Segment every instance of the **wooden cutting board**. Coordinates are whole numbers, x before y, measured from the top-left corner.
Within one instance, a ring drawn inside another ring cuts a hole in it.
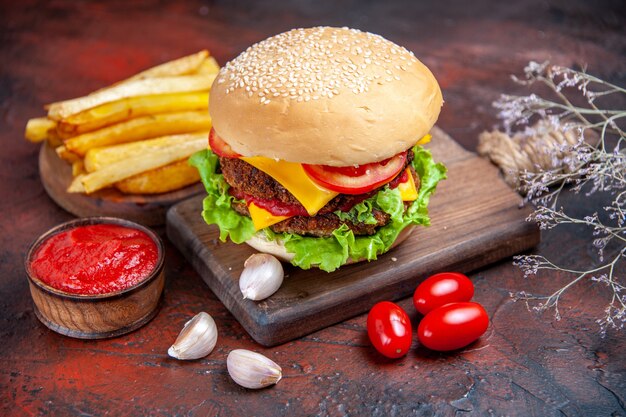
[[[238,285],[244,262],[255,251],[246,245],[219,242],[217,227],[206,225],[201,217],[202,197],[194,197],[172,207],[167,213],[167,233],[169,238],[192,264],[211,289],[256,341],[265,346],[271,346],[286,342],[369,310],[377,301],[394,300],[409,296],[420,282],[431,274],[443,271],[468,272],[533,247],[539,242],[539,230],[534,224],[524,221],[531,211],[528,207],[520,208],[521,198],[502,181],[496,168],[488,162],[465,150],[443,131],[435,127],[430,148],[436,161],[443,162],[448,168],[448,179],[440,183],[436,192],[431,198],[429,207],[432,226],[417,228],[404,243],[375,261],[346,266],[330,274],[316,269],[301,270],[290,265],[285,266],[286,278],[280,290],[271,297],[261,302],[243,300]]]
[[[39,156],[39,170],[41,181],[48,195],[61,207],[67,211],[79,217],[96,216],[107,216],[118,217],[137,222],[147,226],[156,226],[164,224],[167,210],[174,204],[195,195],[202,194],[204,190],[202,184],[197,183],[181,189],[166,193],[151,195],[132,195],[124,194],[113,188],[107,188],[88,195],[80,193],[70,193],[66,191],[73,179],[71,165],[60,159],[53,148],[46,142],[41,145]]]

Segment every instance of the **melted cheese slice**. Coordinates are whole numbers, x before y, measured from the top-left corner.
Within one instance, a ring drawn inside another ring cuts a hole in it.
[[[295,163],[263,157],[240,157],[246,162],[269,175],[287,189],[304,207],[310,216],[314,216],[316,213],[339,193],[322,188],[312,181],[304,171],[300,163]]]
[[[269,175],[283,186],[300,201],[310,215],[313,216],[339,193],[322,188],[312,181],[304,171],[301,164],[288,162],[281,160],[277,161],[264,157],[242,157],[243,160]],[[292,216],[276,216],[253,203],[249,203],[248,208],[255,229],[260,230],[287,219]],[[418,194],[413,177],[407,167],[408,180],[398,185],[402,201],[413,201],[417,199]]]
[[[431,134],[427,134],[421,138],[416,144],[417,145],[423,145],[429,143],[431,140],[432,136]]]
[[[270,226],[284,220],[288,219],[291,216],[280,216],[274,215],[262,208],[253,203],[248,204],[248,209],[254,226],[257,231]]]
[[[400,192],[401,197],[403,201],[414,201],[417,199],[418,195],[414,180],[409,168],[406,169],[408,176],[408,180],[397,185]]]

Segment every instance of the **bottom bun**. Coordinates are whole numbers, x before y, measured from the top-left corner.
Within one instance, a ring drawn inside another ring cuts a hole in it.
[[[291,262],[294,257],[294,254],[287,251],[282,241],[283,240],[268,241],[263,233],[259,232],[245,242],[247,244],[260,252],[270,254],[286,262]],[[391,250],[400,244],[409,237],[416,226],[408,226],[402,230],[395,241],[392,245],[389,250]],[[350,259],[345,264],[350,264],[360,262],[366,259]]]

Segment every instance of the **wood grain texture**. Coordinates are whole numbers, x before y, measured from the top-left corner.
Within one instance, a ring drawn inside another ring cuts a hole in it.
[[[134,291],[114,297],[81,299],[77,297],[67,297],[48,292],[29,281],[30,292],[33,299],[35,313],[41,322],[54,331],[63,335],[83,339],[99,339],[119,336],[134,331],[148,322],[157,314],[160,299],[164,288],[165,275],[162,269],[159,274],[147,284],[142,286]]]
[[[438,271],[450,270],[468,272],[533,247],[539,242],[539,229],[524,219],[530,214],[530,208],[520,208],[521,198],[504,184],[495,168],[475,155],[464,150],[439,128],[433,128],[433,139],[429,145],[435,160],[444,163],[448,169],[448,179],[440,183],[429,205],[432,227],[417,228],[402,245],[383,255],[376,261],[347,265],[332,273],[327,273],[314,268],[306,271],[288,265],[285,271],[287,277],[279,291],[266,300],[259,302],[242,299],[238,283],[244,262],[255,251],[246,245],[218,242],[219,230],[214,226],[208,227],[199,214],[202,207],[202,196],[193,198],[172,206],[167,217],[167,235],[200,274],[211,289],[257,342],[268,347],[286,342],[367,311],[377,301],[398,299],[410,295],[420,281]]]
[[[53,148],[46,143],[40,147],[39,160],[39,172],[42,183],[48,195],[62,208],[79,217],[96,216],[110,216],[123,218],[149,226],[164,225],[167,210],[171,205],[197,194],[201,193],[203,189],[201,184],[196,184],[167,193],[151,195],[127,195],[114,188],[107,188],[88,195],[80,193],[70,193],[66,191],[72,180],[71,166],[59,158]]]
[[[548,295],[570,282],[571,274],[546,272],[528,278],[507,259],[470,273],[476,289],[474,299],[486,308],[492,323],[479,342],[458,352],[440,354],[421,348],[415,340],[408,355],[394,362],[378,355],[367,340],[364,314],[276,347],[264,348],[255,342],[172,244],[166,242],[166,285],[162,307],[151,323],[124,337],[95,341],[67,338],[47,329],[35,317],[22,259],[34,237],[73,217],[48,198],[39,178],[37,163],[39,148],[22,139],[26,119],[42,115],[44,103],[80,96],[156,64],[207,48],[222,65],[253,43],[289,28],[322,25],[350,26],[380,34],[412,50],[432,70],[442,87],[445,103],[437,124],[466,149],[475,150],[478,133],[497,124],[496,111],[490,104],[501,94],[526,94],[531,90],[510,81],[531,60],[586,66],[589,72],[623,86],[626,74],[623,0],[521,0],[514,2],[475,1],[471,2],[390,0],[382,1],[333,0],[237,1],[192,0],[187,2],[145,0],[94,2],[21,0],[0,4],[0,214],[0,416],[256,416],[456,416],[586,417],[626,415],[626,339],[623,332],[610,331],[602,338],[595,320],[601,317],[611,294],[606,287],[582,280],[560,299],[560,322],[549,312],[540,315],[508,294],[523,291]],[[274,388],[249,392],[233,383],[226,372],[226,358],[231,349],[253,349],[273,359],[283,368],[284,378]],[[595,261],[586,228],[559,227],[544,231],[536,253],[571,269],[587,268]],[[207,358],[182,363],[169,358],[166,353],[186,321],[202,310],[213,316],[220,331],[217,346]],[[570,195],[562,201],[565,212],[578,216],[600,210],[607,202],[600,196]],[[399,301],[416,326],[419,319],[408,298]]]

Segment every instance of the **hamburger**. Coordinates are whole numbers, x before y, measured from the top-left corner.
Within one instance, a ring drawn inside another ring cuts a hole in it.
[[[445,167],[433,161],[430,152],[420,146],[430,140],[429,132],[437,119],[443,102],[440,87],[430,70],[409,51],[377,35],[348,28],[318,27],[292,30],[269,38],[250,47],[221,69],[210,90],[209,111],[213,125],[207,150],[192,156],[191,163],[198,169],[207,192],[202,213],[206,223],[219,226],[221,241],[245,242],[260,251],[273,254],[303,269],[314,267],[331,272],[346,263],[375,259],[405,239],[414,226],[429,224],[427,204],[439,181],[445,177]]]

